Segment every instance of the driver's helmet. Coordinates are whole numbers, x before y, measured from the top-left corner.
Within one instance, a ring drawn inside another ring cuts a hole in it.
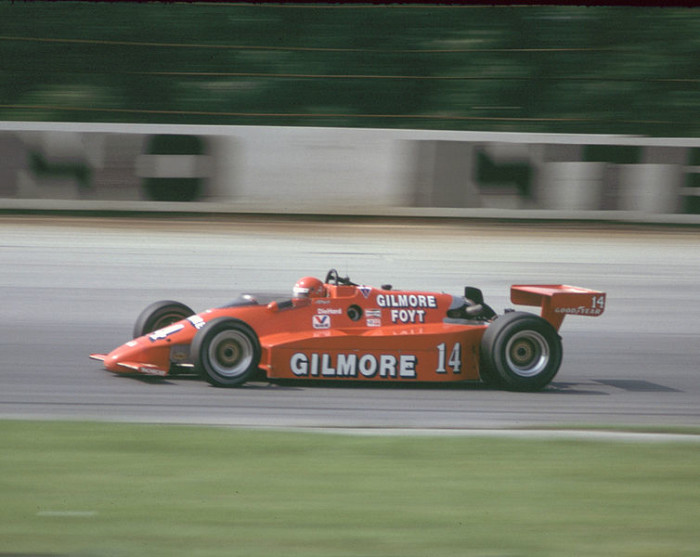
[[[303,277],[296,282],[293,288],[293,298],[311,298],[322,297],[326,295],[325,287],[322,281],[314,277]]]

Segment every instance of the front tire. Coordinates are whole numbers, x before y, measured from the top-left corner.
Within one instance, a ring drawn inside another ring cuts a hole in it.
[[[260,345],[256,334],[248,325],[237,319],[222,317],[207,323],[195,336],[191,345],[191,356],[195,366],[195,370],[211,384],[218,387],[233,387],[240,386],[251,378],[257,371],[261,355]]]
[[[495,384],[507,389],[517,391],[538,391],[547,386],[554,378],[561,364],[563,352],[560,337],[551,324],[542,318],[526,312],[511,312],[497,318],[487,329],[481,341],[481,374],[487,383]]]
[[[154,303],[145,308],[136,320],[133,331],[133,339],[166,327],[176,322],[191,316],[195,313],[191,308],[179,302],[168,300],[162,300]]]

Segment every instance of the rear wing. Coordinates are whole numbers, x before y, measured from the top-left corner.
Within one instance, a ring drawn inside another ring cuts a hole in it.
[[[562,323],[565,316],[570,315],[599,316],[604,312],[606,301],[606,293],[579,287],[564,285],[511,285],[511,300],[513,304],[541,307],[541,316],[558,330]]]

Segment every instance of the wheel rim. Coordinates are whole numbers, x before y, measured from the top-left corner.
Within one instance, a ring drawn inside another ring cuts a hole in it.
[[[219,375],[230,378],[237,377],[245,373],[251,365],[254,355],[254,350],[253,345],[249,338],[244,334],[238,331],[232,330],[226,330],[215,335],[210,344],[208,350],[208,360],[213,370]]]
[[[546,369],[550,359],[550,351],[549,346],[545,338],[539,332],[529,330],[517,333],[509,340],[506,346],[506,358],[509,369],[521,377],[532,377],[538,375]]]
[[[152,328],[155,331],[162,329],[185,318],[182,314],[174,313],[169,313],[162,316],[156,320]]]

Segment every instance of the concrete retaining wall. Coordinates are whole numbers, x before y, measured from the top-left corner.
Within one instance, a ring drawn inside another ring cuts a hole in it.
[[[162,204],[175,202],[181,210],[217,210],[227,212],[399,214],[519,218],[603,218],[609,220],[632,218],[700,223],[700,139],[617,136],[520,134],[367,129],[93,124],[0,122],[0,208],[93,208],[139,210],[167,210]]]

